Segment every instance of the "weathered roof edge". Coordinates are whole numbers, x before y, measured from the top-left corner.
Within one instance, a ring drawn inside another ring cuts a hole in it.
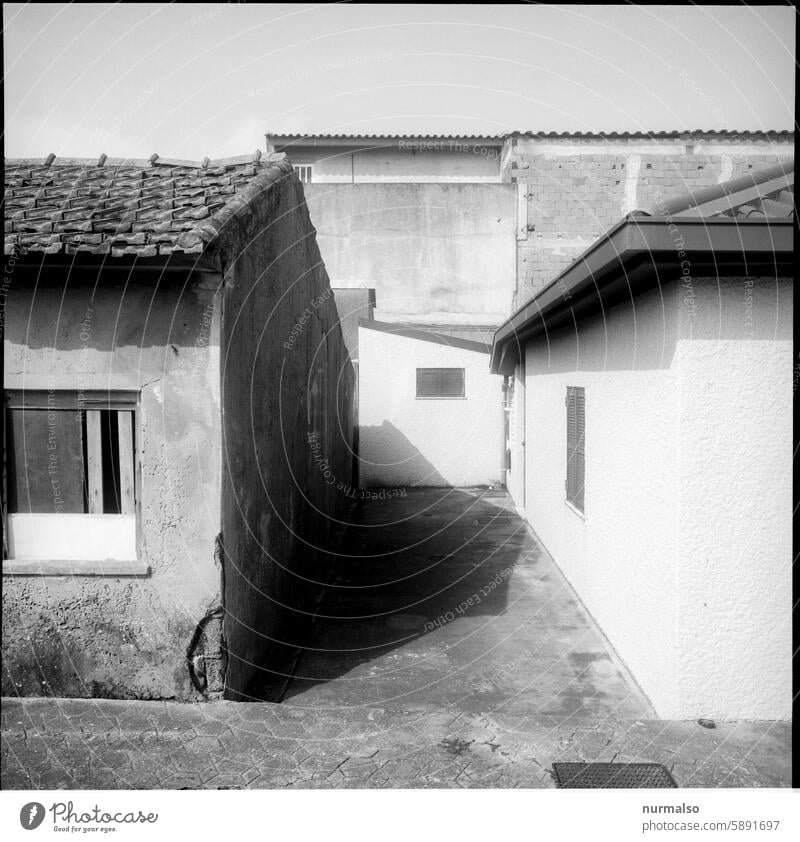
[[[182,234],[177,241],[178,246],[185,249],[190,249],[199,245],[208,246],[216,240],[228,224],[236,218],[244,216],[252,203],[262,194],[284,179],[294,174],[294,169],[286,155],[282,153],[270,155],[269,164],[263,172],[253,178],[243,190],[234,196],[212,216]]]
[[[252,155],[217,160],[216,166],[238,166],[250,164],[264,169],[251,178],[244,188],[234,195],[212,215],[178,236],[175,251],[168,254],[171,259],[180,251],[189,255],[202,253],[219,237],[226,225],[246,213],[252,202],[261,194],[283,179],[294,175],[292,164],[284,153],[272,153],[265,162],[260,162],[262,152],[258,150]],[[7,173],[15,167],[64,166],[107,167],[132,167],[141,168],[145,166],[186,167],[197,169],[207,169],[215,164],[209,159],[199,162],[182,161],[175,159],[161,159],[155,154],[150,160],[137,162],[133,159],[109,159],[104,156],[98,161],[94,159],[56,159],[53,154],[44,159],[5,159]],[[32,249],[29,253],[44,256],[64,253],[59,242],[59,248]],[[106,257],[114,259],[129,256],[128,249],[121,249],[117,252],[104,253]],[[5,241],[4,254],[13,255],[18,244]]]
[[[216,159],[205,158],[201,161],[167,158],[162,158],[155,152],[149,159],[126,158],[111,158],[103,153],[97,158],[82,158],[60,157],[51,152],[46,158],[21,158],[5,157],[5,168],[21,166],[27,167],[54,166],[115,167],[135,167],[178,166],[205,169],[223,166],[237,165],[260,162],[263,152],[258,148],[253,154]]]

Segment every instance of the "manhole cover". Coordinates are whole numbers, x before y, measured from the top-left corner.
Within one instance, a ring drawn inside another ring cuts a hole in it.
[[[677,784],[663,765],[652,763],[599,763],[557,762],[552,764],[558,788],[677,788]]]

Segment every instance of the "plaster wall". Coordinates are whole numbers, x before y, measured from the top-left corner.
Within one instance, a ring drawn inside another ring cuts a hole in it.
[[[790,400],[792,298],[789,282],[761,279],[699,279],[669,284],[581,323],[577,331],[564,331],[528,345],[526,355],[526,512],[532,525],[662,718],[780,719],[789,717],[791,697],[791,417]],[[565,502],[566,450],[565,387],[582,385],[586,390],[586,467],[585,514],[579,514]]]
[[[677,466],[677,382],[671,366],[677,336],[676,292],[674,288],[645,295],[580,324],[580,329],[561,332],[528,345],[526,356],[526,512],[532,526],[659,712],[675,696],[677,684],[675,657],[677,596],[675,571]],[[566,387],[584,387],[586,420],[585,514],[580,514],[566,502]]]
[[[711,716],[740,719],[789,719],[791,710],[792,510],[792,338],[793,288],[789,279],[761,278],[713,279],[694,279],[691,307],[680,307],[681,327],[675,362],[679,384],[678,428],[680,485],[679,491],[677,572],[680,600],[677,621],[677,669],[679,680],[677,702],[667,713],[684,717]]]
[[[294,164],[313,163],[313,183],[367,183],[484,182],[501,182],[500,147],[492,146],[459,144],[455,141],[429,141],[440,144],[439,148],[418,150],[391,148],[343,148],[339,146],[320,146],[309,148],[294,144],[284,148]]]
[[[441,341],[399,335],[361,325],[359,336],[360,359],[359,370],[359,459],[360,481],[363,486],[399,487],[406,486],[470,486],[495,484],[499,481],[502,432],[502,378],[489,372],[488,352],[450,346]],[[465,369],[465,399],[416,399],[416,368],[456,367]]]
[[[6,389],[139,390],[142,405],[134,435],[140,459],[140,555],[152,572],[145,577],[3,576],[3,695],[46,695],[84,697],[175,699],[194,698],[186,665],[186,651],[198,622],[220,599],[220,571],[214,560],[215,540],[220,528],[219,296],[213,284],[154,275],[150,278],[106,275],[83,275],[73,267],[69,277],[39,278],[36,285],[19,280],[7,295],[4,382]]]
[[[509,433],[510,467],[506,473],[506,486],[509,493],[515,501],[518,507],[524,507],[525,495],[525,387],[524,364],[516,364],[513,375],[508,378],[513,385],[508,403],[509,421]]]
[[[299,181],[291,174],[268,186],[242,226],[227,230],[220,252],[226,271],[222,349],[223,441],[223,538],[225,550],[225,635],[228,651],[227,698],[243,700],[268,697],[288,667],[302,638],[325,567],[325,552],[349,501],[346,488],[352,480],[355,376],[342,336],[333,295],[316,243]]]
[[[500,323],[508,314],[514,290],[516,267],[516,190],[512,185],[468,184],[371,184],[339,185],[305,184],[305,192],[321,253],[333,285],[374,287],[379,308],[383,314],[425,317],[448,323],[456,315],[469,314],[482,323]]]

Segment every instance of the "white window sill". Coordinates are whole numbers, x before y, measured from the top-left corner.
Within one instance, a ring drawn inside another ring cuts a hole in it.
[[[140,576],[149,574],[149,566],[138,558],[136,534],[136,517],[132,515],[13,513],[8,515],[8,559],[3,561],[3,575],[77,575],[100,576]]]
[[[67,559],[5,559],[2,565],[2,574],[16,576],[103,576],[107,577],[124,576],[149,576],[151,571],[149,565],[139,560],[121,560],[111,559],[104,561],[93,559],[89,560]]]

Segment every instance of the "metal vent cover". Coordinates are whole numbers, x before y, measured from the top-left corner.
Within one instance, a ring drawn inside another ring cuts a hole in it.
[[[553,762],[554,777],[559,788],[677,788],[677,784],[665,767],[660,764],[648,763]]]

